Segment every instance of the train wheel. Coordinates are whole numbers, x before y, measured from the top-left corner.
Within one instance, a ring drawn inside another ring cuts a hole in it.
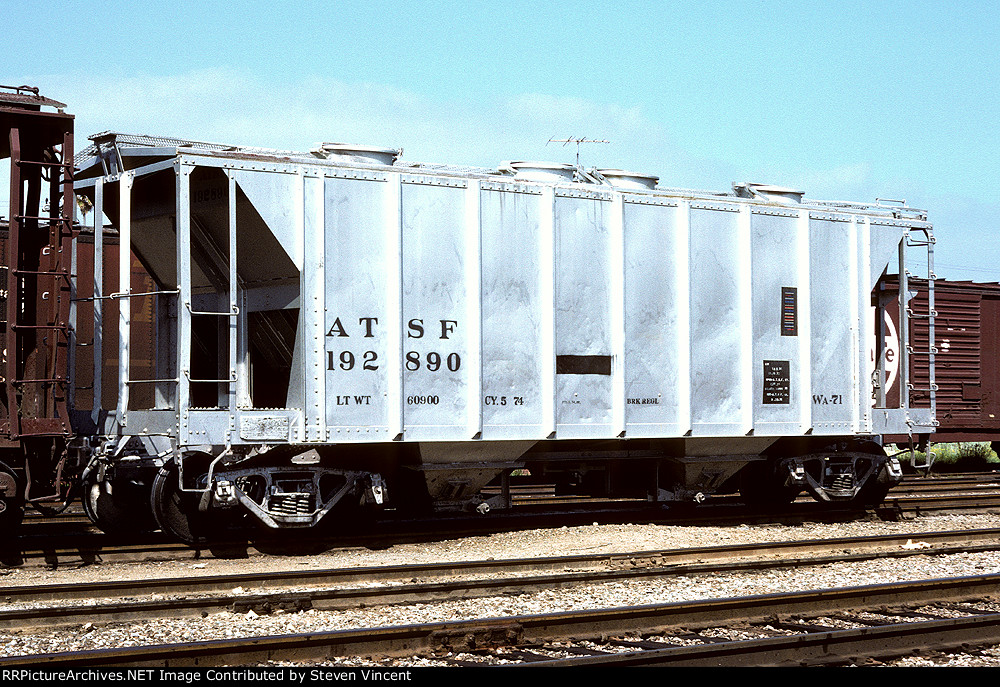
[[[877,506],[883,503],[894,483],[888,480],[889,465],[885,465],[886,457],[885,449],[879,444],[868,441],[864,441],[857,445],[854,450],[867,453],[872,455],[872,461],[877,465],[882,465],[876,474],[869,477],[858,492],[854,499],[854,503],[868,507]]]
[[[198,545],[206,542],[206,516],[198,510],[198,494],[181,491],[179,483],[179,471],[175,462],[169,462],[160,469],[153,482],[150,500],[153,515],[157,523],[164,532],[189,545]]]
[[[859,491],[855,499],[855,503],[862,506],[872,507],[881,505],[884,501],[890,491],[891,485],[878,482],[874,479],[870,479]]]
[[[739,474],[739,489],[742,501],[750,506],[785,505],[793,502],[801,491],[801,487],[785,485],[776,473],[773,465],[769,462],[762,461],[748,464]]]
[[[102,525],[100,516],[98,514],[98,504],[100,500],[100,484],[95,477],[88,475],[82,485],[82,495],[81,500],[84,512],[90,521],[99,527],[102,531],[106,531]]]
[[[13,470],[4,463],[0,462],[0,538],[11,536],[21,523],[23,518],[24,508],[23,490],[21,481]]]
[[[157,525],[150,508],[149,489],[134,488],[134,492],[121,496],[97,478],[97,474],[92,472],[83,483],[82,505],[88,518],[104,532],[110,534],[136,534],[153,530]],[[120,488],[126,488],[123,484]]]

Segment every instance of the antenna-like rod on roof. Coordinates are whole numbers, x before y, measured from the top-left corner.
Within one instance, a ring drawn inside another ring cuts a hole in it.
[[[607,140],[588,139],[584,137],[569,137],[571,138],[561,139],[550,138],[547,144],[555,142],[559,143],[563,143],[564,146],[575,142],[577,148],[576,155],[576,166],[579,167],[580,163],[579,157],[580,153],[580,145],[583,143],[611,143]]]

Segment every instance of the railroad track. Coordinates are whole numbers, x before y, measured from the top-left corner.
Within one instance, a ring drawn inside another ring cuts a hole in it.
[[[874,554],[901,556],[934,553],[996,549],[1000,534],[990,529],[976,532],[911,534],[904,537],[860,538],[738,547],[719,547],[530,561],[511,561],[504,571],[493,561],[458,565],[316,573],[316,577],[268,574],[256,577],[163,580],[143,591],[137,582],[102,587],[76,584],[65,587],[5,589],[0,593],[10,612],[0,614],[0,627],[28,633],[32,627],[120,623],[211,614],[221,610],[263,614],[279,611],[320,610],[521,594],[540,589],[616,581],[638,585],[653,576],[684,575],[863,560]],[[245,665],[269,661],[349,660],[354,656],[437,656],[442,665],[476,665],[514,662],[583,661],[613,665],[723,665],[744,654],[741,664],[775,665],[787,661],[791,652],[804,661],[843,662],[868,655],[853,646],[872,642],[873,631],[917,637],[915,626],[896,630],[866,625],[862,621],[899,625],[891,616],[856,616],[853,627],[844,627],[847,610],[840,609],[830,618],[778,610],[764,619],[736,616],[704,626],[684,620],[669,626],[671,633],[642,624],[614,631],[594,621],[594,632],[547,636],[524,631],[538,619],[506,618],[475,624],[435,623],[400,634],[398,627],[283,636],[104,651],[1,658],[0,665],[107,666]],[[992,644],[990,625],[996,618],[943,621],[925,618],[927,630],[918,645],[945,648],[968,642],[962,633]],[[13,606],[46,596],[57,599],[74,598],[88,606],[62,604],[47,611]],[[907,507],[939,501],[943,496],[905,492],[892,495]],[[147,542],[135,544],[132,557],[157,559],[167,551]],[[148,600],[126,607],[120,597],[124,596],[173,595],[184,598]],[[817,503],[791,504],[806,519],[816,520]],[[912,609],[932,602],[922,597],[907,602],[904,614],[940,612]],[[905,653],[914,646],[887,636],[878,638],[878,645],[897,646]],[[721,504],[732,511],[733,522],[748,520],[747,510],[733,504]],[[210,554],[177,547],[175,555],[191,557]],[[358,588],[359,581],[380,584],[376,590]],[[852,515],[819,509],[833,519]],[[983,481],[977,477],[962,484],[965,489]],[[582,514],[588,524],[597,518],[590,511]],[[960,595],[934,603],[955,604]],[[752,637],[748,644],[737,644],[736,637]],[[324,585],[325,591],[295,589]],[[477,578],[498,576],[484,585]],[[762,519],[774,523],[774,515],[761,514]],[[49,560],[61,560],[48,549]],[[826,596],[818,590],[806,595]],[[420,583],[398,583],[416,578]]]
[[[760,667],[875,664],[922,652],[971,651],[1000,643],[1000,607],[982,603],[983,594],[995,595],[997,579],[981,587],[978,579],[953,580],[931,592],[926,587],[941,584],[937,581],[863,587],[846,590],[812,590],[807,592],[677,605],[671,608],[638,609],[637,629],[615,629],[632,619],[614,616],[611,609],[593,618],[578,617],[572,630],[566,628],[575,619],[554,617],[548,620],[561,626],[555,631],[538,630],[544,619],[528,618],[533,635],[520,630],[518,646],[446,646],[452,653],[441,664],[475,666],[517,663],[535,666],[586,667],[680,666],[687,667]],[[666,627],[656,613],[671,614]],[[584,629],[589,622],[597,628]],[[486,628],[478,632],[488,637]]]
[[[143,621],[156,617],[190,617],[225,611],[263,614],[309,610],[331,611],[383,605],[425,603],[462,598],[534,593],[540,590],[608,583],[638,583],[656,577],[741,572],[921,555],[942,555],[1000,549],[1000,528],[984,530],[813,540],[577,556],[293,572],[196,577],[103,583],[10,587],[0,589],[6,608],[0,612],[0,629],[21,631],[49,626],[86,625]],[[32,660],[61,663],[60,657],[32,656]],[[0,665],[18,663],[18,657],[0,658]],[[89,654],[94,660],[117,660],[113,656]],[[30,607],[26,604],[53,600],[59,603]],[[597,648],[590,654],[603,655],[609,652]],[[533,661],[552,649],[544,649]],[[655,650],[675,649],[661,645]]]
[[[0,609],[0,628],[13,629],[146,619],[153,617],[188,617],[222,611],[268,613],[275,611],[329,610],[509,594],[521,594],[559,587],[610,582],[633,582],[652,577],[745,571],[853,561],[1000,550],[1000,529],[762,543],[758,544],[538,558],[246,574],[34,586],[0,587],[0,597],[9,608]],[[60,604],[12,609],[10,605],[56,601]],[[408,580],[421,580],[416,584],[399,584]],[[171,595],[178,598],[143,600]],[[67,601],[88,602],[69,605]]]
[[[1000,591],[1000,576],[994,575],[787,593],[703,601],[337,631],[0,658],[0,666],[101,667],[253,666],[287,662],[300,663],[366,655],[369,666],[387,658],[438,657],[440,665],[485,665],[528,661],[535,665],[674,665],[697,666],[837,664],[897,658],[929,647],[937,651],[1000,644],[1000,614],[990,600]]]

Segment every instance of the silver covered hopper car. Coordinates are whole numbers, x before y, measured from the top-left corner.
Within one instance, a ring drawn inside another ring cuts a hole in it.
[[[74,190],[89,199],[148,270],[156,289],[134,294],[127,278],[100,302],[121,312],[119,369],[95,371],[99,384],[120,389],[116,407],[81,409],[104,440],[95,453],[90,510],[110,526],[127,510],[114,500],[115,480],[145,481],[159,526],[190,541],[232,520],[249,519],[270,527],[308,527],[365,506],[497,509],[507,497],[483,498],[482,487],[521,468],[570,490],[671,501],[698,501],[717,493],[740,492],[750,502],[784,501],[805,490],[821,500],[877,501],[900,476],[899,464],[882,450],[877,437],[931,432],[934,408],[911,408],[905,396],[888,407],[878,390],[885,374],[883,331],[876,327],[872,296],[884,275],[906,273],[911,254],[933,244],[926,215],[900,204],[813,202],[791,189],[743,183],[721,194],[659,188],[653,175],[516,161],[487,170],[407,163],[396,150],[327,144],[305,154],[106,133],[80,156]],[[128,344],[148,322],[133,321],[128,302],[148,301],[155,334],[156,365],[142,372],[129,366]]]

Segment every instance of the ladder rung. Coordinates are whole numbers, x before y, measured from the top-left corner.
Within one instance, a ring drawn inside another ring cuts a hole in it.
[[[11,274],[18,275],[52,276],[65,277],[69,278],[70,274],[66,271],[40,271],[18,270],[13,270]]]
[[[73,168],[74,164],[68,163],[46,162],[42,161],[24,160],[17,160],[17,164],[22,165],[35,165],[39,166],[50,167]]]
[[[60,215],[50,216],[40,216],[18,215],[13,215],[12,218],[18,220],[26,220],[24,219],[33,220],[58,222],[70,222],[69,218]]]
[[[16,323],[9,328],[17,330],[21,329],[28,330],[56,330],[69,331],[69,327],[66,325],[24,325]]]

